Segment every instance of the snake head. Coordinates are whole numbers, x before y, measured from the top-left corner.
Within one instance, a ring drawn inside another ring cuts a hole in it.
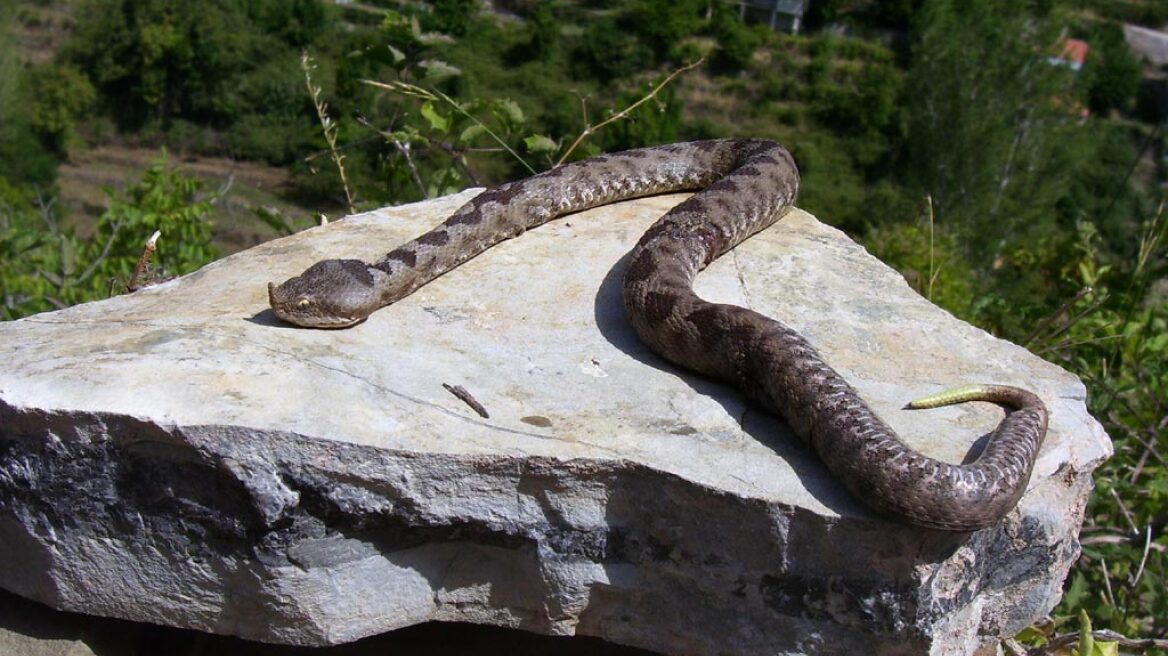
[[[385,277],[384,273],[358,260],[324,260],[311,266],[300,275],[289,279],[280,285],[268,284],[269,300],[274,313],[282,320],[302,327],[321,328],[343,328],[352,326],[364,320],[381,305],[376,285],[379,277]]]

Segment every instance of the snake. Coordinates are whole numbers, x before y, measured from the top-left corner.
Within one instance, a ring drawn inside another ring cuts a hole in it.
[[[477,195],[437,226],[371,263],[355,259],[325,259],[281,284],[268,283],[270,306],[279,320],[310,328],[347,328],[502,241],[561,216],[603,205],[656,194],[695,191],[647,229],[627,258],[622,289],[625,310],[637,335],[654,353],[683,368],[733,384],[750,399],[783,418],[797,437],[809,445],[836,479],[859,500],[879,513],[927,529],[969,532],[993,526],[1015,508],[1026,489],[1047,429],[1048,411],[1038,395],[1018,387],[995,384],[968,385],[913,401],[906,408],[928,408],[971,401],[987,401],[1005,407],[1006,413],[974,459],[959,466],[929,457],[908,446],[801,334],[777,320],[742,306],[706,302],[693,291],[694,277],[712,261],[781,218],[796,200],[801,177],[791,153],[781,145],[767,139],[735,138],[668,144],[604,154],[559,166]]]

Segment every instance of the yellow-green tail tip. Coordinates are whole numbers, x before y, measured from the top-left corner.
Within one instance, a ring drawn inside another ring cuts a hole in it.
[[[986,385],[976,384],[971,384],[954,388],[913,400],[906,406],[910,409],[929,409],[971,401],[986,400],[993,400],[993,393]]]

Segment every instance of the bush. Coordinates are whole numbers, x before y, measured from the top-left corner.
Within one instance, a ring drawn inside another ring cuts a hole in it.
[[[54,154],[45,149],[28,121],[22,116],[0,117],[0,177],[15,185],[35,187],[45,189],[52,186],[56,180],[58,161]]]
[[[465,36],[468,32],[470,23],[478,9],[478,0],[433,0],[433,7],[430,13],[424,15],[423,25],[426,30],[440,32],[457,37]]]
[[[758,32],[744,25],[729,9],[721,5],[714,17],[712,29],[718,45],[711,62],[713,69],[721,71],[735,71],[748,68],[752,62],[753,55],[763,38]]]
[[[608,18],[593,22],[586,27],[575,59],[578,65],[584,68],[584,73],[599,81],[604,82],[627,77],[648,67],[652,62],[653,52],[635,37],[631,35],[614,19]]]
[[[63,155],[74,138],[75,123],[96,101],[96,90],[87,78],[75,67],[68,64],[49,64],[31,69],[26,78],[27,90],[25,94],[31,125],[48,149]]]
[[[556,18],[552,2],[538,2],[529,11],[526,17],[525,37],[523,41],[508,49],[506,59],[513,65],[531,61],[548,61],[558,59],[562,53],[562,41],[559,24]]]
[[[172,273],[186,273],[213,260],[217,251],[210,245],[211,227],[205,220],[211,202],[198,199],[199,183],[167,168],[164,157],[152,164],[141,180],[120,192],[108,191],[109,207],[100,217],[94,239],[86,241],[59,227],[51,206],[33,206],[28,194],[15,191],[0,179],[0,255],[7,265],[0,270],[0,289],[4,289],[2,315],[5,320],[108,296],[112,282],[127,284],[146,241],[156,229],[163,235],[155,262],[165,262]]]
[[[819,122],[841,134],[855,136],[887,130],[897,117],[899,109],[898,100],[901,88],[900,79],[892,67],[875,63],[864,66],[847,82],[819,83],[813,89],[812,111]]]
[[[978,275],[964,258],[963,250],[954,233],[932,224],[928,216],[927,206],[922,203],[917,212],[919,218],[915,221],[906,220],[912,215],[886,213],[906,210],[904,200],[885,185],[872,195],[872,225],[865,235],[864,244],[878,258],[897,269],[911,286],[922,295],[961,318],[970,319],[977,292],[974,285]]]
[[[1083,73],[1083,83],[1086,89],[1088,105],[1093,113],[1104,114],[1112,110],[1125,111],[1130,110],[1140,86],[1142,75],[1140,62],[1132,53],[1126,42],[1122,29],[1114,23],[1104,23],[1096,29],[1091,40],[1091,47]]]
[[[311,151],[319,126],[306,118],[291,118],[267,115],[248,115],[236,122],[226,133],[226,142],[229,154],[234,158],[263,162],[275,166],[287,166]]]
[[[706,8],[706,0],[637,0],[632,5],[623,27],[635,34],[648,46],[659,60],[669,58],[677,47],[688,37],[695,33],[702,25],[702,13]]]

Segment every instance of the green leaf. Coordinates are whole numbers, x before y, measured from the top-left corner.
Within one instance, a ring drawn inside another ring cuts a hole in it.
[[[543,135],[536,134],[524,138],[524,144],[528,153],[555,153],[559,148],[558,144],[550,138]]]
[[[1115,642],[1099,641],[1094,642],[1094,650],[1091,656],[1119,656],[1118,643]]]
[[[1041,646],[1046,645],[1049,641],[1047,635],[1033,626],[1024,629],[1014,638],[1024,644],[1032,646]]]
[[[1092,633],[1092,628],[1091,621],[1086,611],[1081,609],[1079,613],[1080,635],[1078,650],[1080,656],[1095,656],[1095,645]]]
[[[1064,595],[1064,604],[1070,607],[1075,607],[1082,603],[1087,594],[1087,584],[1086,579],[1082,572],[1077,571],[1072,575],[1071,582]]]
[[[1168,478],[1152,478],[1145,483],[1145,487],[1150,491],[1163,495],[1168,495]]]
[[[459,140],[464,143],[468,143],[480,136],[487,133],[485,126],[476,123],[469,126],[463,130],[459,137]]]
[[[393,64],[399,64],[406,59],[405,53],[400,50],[392,45],[388,43],[386,46],[390,52],[392,59]]]
[[[517,103],[508,99],[498,100],[495,110],[496,115],[502,120],[511,125],[521,125],[525,120],[524,113]]]
[[[450,122],[448,118],[444,116],[436,110],[432,102],[428,101],[422,104],[421,111],[423,117],[427,119],[432,129],[444,133],[449,130]]]
[[[1146,348],[1155,353],[1163,353],[1168,352],[1168,333],[1155,335],[1146,342]]]
[[[449,78],[461,75],[462,70],[441,60],[424,60],[417,65],[423,72],[422,78],[427,84],[434,85]]]

